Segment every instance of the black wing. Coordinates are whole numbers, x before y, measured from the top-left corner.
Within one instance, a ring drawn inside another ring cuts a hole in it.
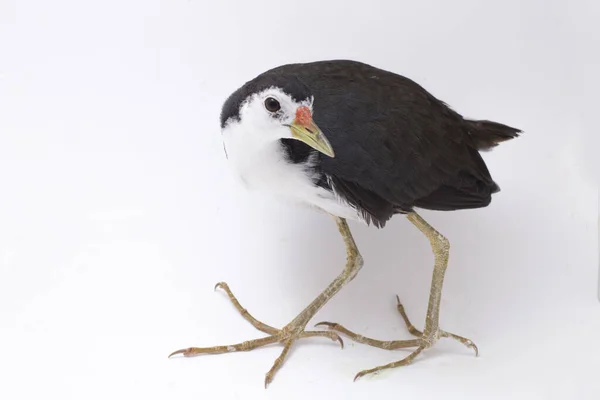
[[[307,85],[314,96],[314,119],[330,141],[336,153],[335,159],[320,154],[320,168],[330,179],[337,192],[359,208],[373,222],[381,226],[396,212],[408,212],[414,207],[443,210],[485,207],[490,203],[492,193],[499,191],[477,149],[490,148],[499,142],[516,136],[519,131],[501,124],[485,121],[471,121],[467,120],[408,78],[361,63],[350,61],[327,61],[303,65],[299,64],[280,67],[279,72],[292,73]]]

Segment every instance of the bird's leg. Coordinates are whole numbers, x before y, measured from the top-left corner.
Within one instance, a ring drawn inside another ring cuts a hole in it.
[[[418,347],[414,351],[402,360],[385,365],[362,371],[357,374],[355,379],[365,375],[387,369],[410,364],[419,353],[435,344],[439,338],[445,337],[456,339],[468,347],[473,348],[477,356],[478,350],[475,344],[469,339],[443,331],[439,327],[439,315],[442,287],[449,257],[449,242],[443,235],[438,232],[420,216],[415,211],[407,215],[408,220],[420,230],[430,241],[435,260],[424,332],[417,330],[410,321],[398,297],[397,307],[410,333],[418,339],[385,341],[371,339],[355,333],[338,324],[329,322],[323,322],[316,325],[324,325],[335,331],[344,334],[357,342],[388,350],[410,347]]]
[[[346,245],[347,261],[344,270],[331,282],[329,286],[308,305],[301,313],[282,329],[274,328],[255,319],[239,302],[225,283],[219,283],[215,286],[224,290],[234,306],[246,320],[259,330],[270,336],[230,345],[199,348],[193,347],[176,351],[170,355],[181,354],[188,356],[192,356],[204,354],[218,354],[239,351],[247,351],[278,342],[284,345],[282,353],[275,361],[271,369],[267,372],[265,380],[265,387],[273,380],[275,374],[282,366],[286,357],[294,342],[301,338],[321,336],[336,340],[343,344],[339,335],[332,331],[305,331],[306,325],[316,312],[346,284],[354,278],[362,266],[363,262],[346,221],[336,217],[337,225]]]

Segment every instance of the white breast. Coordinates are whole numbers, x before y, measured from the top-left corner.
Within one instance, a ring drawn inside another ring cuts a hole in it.
[[[309,166],[314,165],[314,159],[309,159],[306,164],[296,164],[288,162],[283,147],[279,141],[262,142],[256,140],[256,135],[249,135],[242,132],[235,132],[235,125],[223,131],[223,139],[227,157],[232,166],[239,177],[248,189],[268,192],[279,198],[309,206],[315,207],[333,215],[348,219],[363,221],[358,212],[333,193],[315,185],[318,177]]]

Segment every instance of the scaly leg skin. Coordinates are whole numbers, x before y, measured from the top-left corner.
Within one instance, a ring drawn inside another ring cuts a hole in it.
[[[363,260],[358,250],[346,221],[340,218],[335,217],[340,232],[346,245],[347,259],[345,268],[341,274],[295,318],[291,322],[281,329],[276,329],[257,320],[245,309],[241,305],[225,283],[218,283],[215,288],[221,288],[226,292],[234,306],[246,320],[259,330],[270,336],[230,345],[199,348],[193,347],[175,351],[169,357],[176,354],[182,354],[187,357],[205,354],[219,354],[238,351],[247,351],[278,342],[284,345],[282,353],[275,361],[272,367],[267,373],[265,379],[265,388],[271,383],[276,373],[282,366],[286,357],[295,341],[302,338],[320,336],[339,341],[343,345],[342,339],[334,331],[305,331],[306,326],[311,318],[345,285],[353,279],[363,265]]]
[[[471,340],[439,329],[439,316],[442,286],[449,256],[449,241],[414,211],[406,216],[411,223],[417,227],[430,241],[435,258],[434,268],[424,332],[417,330],[410,321],[397,295],[397,307],[410,333],[418,338],[410,340],[382,341],[368,338],[353,332],[336,323],[326,322],[319,323],[315,326],[326,326],[331,330],[344,334],[357,342],[384,349],[391,350],[410,347],[418,347],[413,352],[403,359],[389,364],[362,371],[355,376],[355,380],[365,375],[378,372],[385,369],[408,365],[424,350],[433,346],[439,338],[452,338],[475,350],[476,357],[478,353],[478,348]]]

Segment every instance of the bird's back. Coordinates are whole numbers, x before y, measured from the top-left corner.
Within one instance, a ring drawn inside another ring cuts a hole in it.
[[[504,125],[488,121],[468,121],[411,79],[362,63],[344,60],[334,60],[302,64],[288,64],[264,73],[273,74],[292,75],[300,79],[314,95],[314,120],[326,135],[335,150],[336,158],[320,155],[320,168],[327,178],[322,184],[331,186],[344,198],[362,210],[366,217],[377,225],[383,225],[394,213],[410,211],[414,207],[441,210],[452,210],[485,207],[490,203],[492,193],[499,191],[478,151],[490,148],[502,141],[516,137],[520,131]]]

